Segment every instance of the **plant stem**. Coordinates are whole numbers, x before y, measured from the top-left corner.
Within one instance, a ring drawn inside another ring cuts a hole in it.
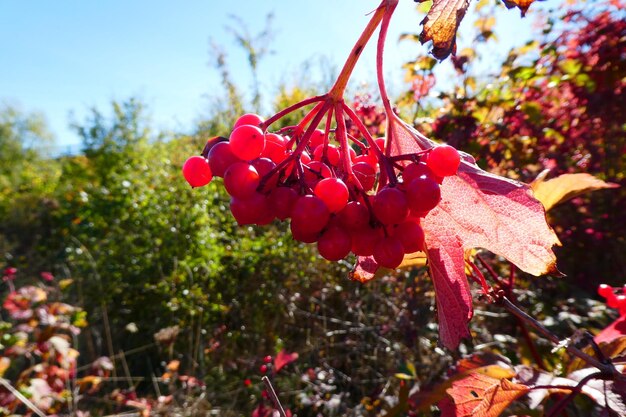
[[[521,320],[537,330],[537,331],[556,345],[560,345],[561,341],[558,337],[546,328],[535,319],[520,309],[505,296],[503,296],[498,298],[500,304],[508,311]],[[613,376],[616,380],[618,379],[622,380],[625,377],[619,373],[611,363],[603,363],[572,345],[568,344],[565,347],[566,351],[572,355],[578,357],[601,371],[602,373]]]
[[[321,96],[317,96],[306,99],[284,109],[277,113],[261,124],[261,129],[265,131],[269,126],[275,122],[288,114],[301,108],[307,105],[318,102],[323,101],[327,98],[325,94]]]
[[[370,20],[355,44],[338,77],[335,83],[328,94],[335,102],[339,102],[342,98],[349,79],[356,64],[361,54],[375,30],[379,25],[388,6],[389,0],[382,0],[381,4],[378,6]]]
[[[286,417],[286,414],[284,409],[268,377],[263,375],[262,380],[266,387],[266,389],[275,407],[278,411],[281,417]]]

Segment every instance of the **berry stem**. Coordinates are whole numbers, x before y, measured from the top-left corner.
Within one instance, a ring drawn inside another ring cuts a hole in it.
[[[327,98],[327,95],[320,95],[322,96],[317,96],[306,99],[284,109],[280,111],[261,124],[260,127],[264,132],[272,124],[288,114],[289,114],[307,105],[318,102],[323,101]]]
[[[347,135],[343,107],[344,103],[343,100],[335,104],[335,117],[337,125],[336,135],[338,136],[338,140],[340,144],[342,163],[347,182],[354,182],[356,178],[353,172],[350,157],[348,140]],[[357,183],[361,184],[357,179]]]
[[[388,7],[389,3],[397,2],[397,0],[383,0],[376,10],[354,46],[339,75],[335,83],[328,94],[334,102],[338,102],[342,100],[348,81],[357,62],[361,54],[375,30],[379,25]]]
[[[379,183],[379,190],[386,182],[385,177],[382,176],[386,175],[390,180],[390,184],[395,185],[397,182],[397,178],[393,166],[389,161],[388,157],[386,157],[380,149],[363,123],[349,106],[343,104],[343,110],[346,114],[355,124],[368,143],[371,149],[373,149],[378,159],[380,165],[385,168],[384,172],[381,168],[381,179]]]
[[[387,140],[386,144],[385,155],[390,156],[391,146],[393,140],[393,129],[391,129],[392,120],[390,116],[394,114],[391,105],[386,88],[383,75],[383,67],[384,47],[390,21],[394,11],[398,3],[398,0],[389,0],[388,5],[383,16],[378,39],[377,44],[376,69],[378,85],[381,98],[387,117]]]

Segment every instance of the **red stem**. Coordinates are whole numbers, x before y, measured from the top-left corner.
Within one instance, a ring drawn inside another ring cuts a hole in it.
[[[260,128],[264,131],[272,124],[283,117],[290,113],[299,109],[307,105],[318,102],[323,101],[327,98],[327,95],[322,95],[309,98],[295,104],[284,109],[277,113],[261,124]]]

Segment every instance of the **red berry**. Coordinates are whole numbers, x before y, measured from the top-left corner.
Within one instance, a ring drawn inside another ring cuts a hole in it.
[[[614,294],[614,292],[612,287],[606,284],[600,284],[598,288],[598,294],[604,298],[607,298]]]
[[[212,178],[212,173],[208,162],[203,156],[191,156],[184,164],[182,170],[184,176],[187,182],[193,187],[200,187],[208,184]]]
[[[257,127],[250,125],[243,125],[236,128],[231,134],[229,140],[232,152],[240,159],[249,161],[259,157],[264,149],[265,143],[264,133]]]
[[[404,249],[399,239],[391,236],[378,241],[374,248],[374,253],[373,251],[374,258],[379,265],[391,269],[397,268],[401,263],[404,257]]]
[[[366,227],[369,221],[370,215],[366,206],[360,202],[354,201],[350,201],[341,211],[339,214],[339,219],[342,225],[351,230],[357,230]]]
[[[441,199],[441,193],[439,184],[434,180],[424,176],[422,176],[412,180],[406,187],[406,195],[409,207],[412,213],[416,215],[422,215],[428,212],[437,206]]]
[[[342,180],[335,178],[325,178],[317,183],[314,190],[315,195],[321,199],[327,206],[331,213],[336,213],[343,209],[347,204],[349,196],[349,192],[346,185]]]
[[[354,173],[356,177],[359,181],[364,191],[368,191],[372,190],[376,181],[376,170],[369,163],[365,162],[356,162],[352,167]]]
[[[319,236],[319,232],[309,232],[302,228],[297,221],[295,224],[292,219],[290,226],[291,233],[294,239],[301,242],[306,243],[314,243],[318,240]]]
[[[434,147],[429,154],[426,163],[435,175],[442,177],[455,175],[460,164],[461,159],[459,153],[454,147],[447,145],[439,145],[441,146]]]
[[[304,178],[307,184],[313,189],[319,181],[324,178],[332,178],[332,173],[329,167],[325,164],[319,161],[311,161],[307,164],[303,165]]]
[[[268,364],[272,362],[272,356],[270,355],[268,355],[264,357],[264,360],[263,358],[264,363]]]
[[[407,200],[404,193],[397,188],[386,187],[377,193],[374,199],[372,207],[375,215],[378,220],[385,225],[396,224],[401,222],[409,215],[409,209],[407,204]]]
[[[250,379],[248,378],[244,380],[244,385],[247,387],[251,386],[252,383]]]
[[[208,159],[209,165],[214,176],[223,177],[226,170],[234,163],[241,160],[233,154],[229,142],[221,142],[214,145],[211,149],[208,155]]]
[[[367,226],[362,229],[357,229],[352,232],[352,252],[358,256],[369,256],[373,255],[375,246],[380,240],[384,238],[384,233],[382,228],[372,228]]]
[[[264,374],[266,373],[268,369],[267,365],[263,364],[264,365],[261,365],[259,369],[260,373]]]
[[[234,125],[233,130],[240,126],[245,125],[259,126],[260,124],[264,122],[264,119],[260,116],[256,114],[250,113],[242,115],[238,118]]]
[[[245,162],[236,162],[228,168],[224,175],[224,185],[227,191],[231,196],[242,199],[245,199],[253,194],[259,185],[260,179],[258,172],[253,166]]]
[[[319,198],[315,196],[307,195],[299,198],[294,205],[291,215],[292,221],[292,233],[295,228],[298,235],[309,235],[320,232],[326,225],[330,217],[330,213],[325,203]]]
[[[262,179],[274,169],[276,165],[273,161],[267,158],[259,158],[254,160],[251,164],[257,171],[259,175],[260,179]],[[268,191],[276,186],[278,182],[279,176],[279,172],[275,172],[264,185],[264,191]]]
[[[626,314],[626,295],[622,294],[617,296],[616,297],[616,301],[617,307],[619,311],[619,314],[622,315]]]
[[[424,176],[431,178],[435,176],[425,163],[421,162],[419,163],[412,163],[406,166],[403,171],[402,174],[403,183],[406,185],[410,183],[414,179]]]
[[[329,163],[334,166],[338,166],[340,159],[340,151],[336,146],[332,145],[328,145],[326,152],[326,156]],[[322,159],[324,149],[324,145],[319,145],[314,149],[313,156],[314,160],[325,162]]]
[[[270,206],[276,217],[281,220],[284,220],[290,216],[295,203],[299,197],[296,191],[289,187],[277,187],[270,192]]]
[[[309,149],[314,149],[320,145],[324,144],[324,131],[323,131],[319,129],[315,129],[317,130],[313,131],[310,137],[309,142]]]
[[[384,153],[385,151],[386,143],[386,139],[383,137],[375,139],[375,142],[379,149]]]
[[[261,154],[262,157],[270,159],[277,164],[283,161],[288,155],[286,148],[286,141],[281,136],[274,134],[270,133],[265,135],[265,146]]]
[[[318,250],[321,256],[330,261],[337,261],[343,259],[350,253],[352,242],[350,234],[340,227],[331,227],[320,236],[318,242]]]
[[[425,250],[424,249],[424,232],[418,221],[412,220],[410,219],[396,226],[393,232],[395,237],[399,239],[404,249],[407,254]]]
[[[231,198],[230,207],[231,212],[239,225],[258,224],[266,224],[272,221],[274,216],[270,210],[268,200],[264,195],[254,192],[253,194],[245,199],[235,198],[236,197]]]

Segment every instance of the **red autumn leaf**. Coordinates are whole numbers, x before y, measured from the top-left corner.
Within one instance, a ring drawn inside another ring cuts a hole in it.
[[[432,5],[427,15],[422,21],[423,29],[419,37],[422,44],[432,40],[433,44],[432,54],[437,58],[441,60],[447,57],[456,50],[456,33],[460,23],[464,16],[469,4],[469,0],[434,0]]]
[[[299,355],[297,352],[289,353],[288,354],[283,348],[276,356],[274,360],[274,369],[276,373],[285,366],[298,359]]]
[[[594,337],[594,341],[599,344],[602,342],[610,342],[622,336],[626,335],[626,314],[617,319],[598,334]]]
[[[515,400],[529,391],[529,388],[525,385],[513,383],[507,379],[499,379],[478,373],[470,373],[464,378],[453,382],[452,387],[446,390],[452,400],[443,401],[439,404],[442,412],[442,417],[497,417]]]
[[[504,257],[526,272],[535,275],[553,272],[557,274],[552,246],[560,242],[546,222],[545,211],[541,203],[534,198],[528,185],[485,172],[478,167],[471,156],[463,153],[463,160],[456,176],[444,178],[441,188],[442,201],[422,221],[431,275],[435,288],[441,340],[442,344],[451,349],[456,348],[462,338],[469,336],[467,324],[473,313],[470,289],[465,273],[465,252],[477,247],[481,247]],[[434,147],[434,143],[396,117],[391,122],[390,154],[395,155],[419,152]],[[371,259],[364,265],[357,265],[352,275],[363,282],[373,277]]]

